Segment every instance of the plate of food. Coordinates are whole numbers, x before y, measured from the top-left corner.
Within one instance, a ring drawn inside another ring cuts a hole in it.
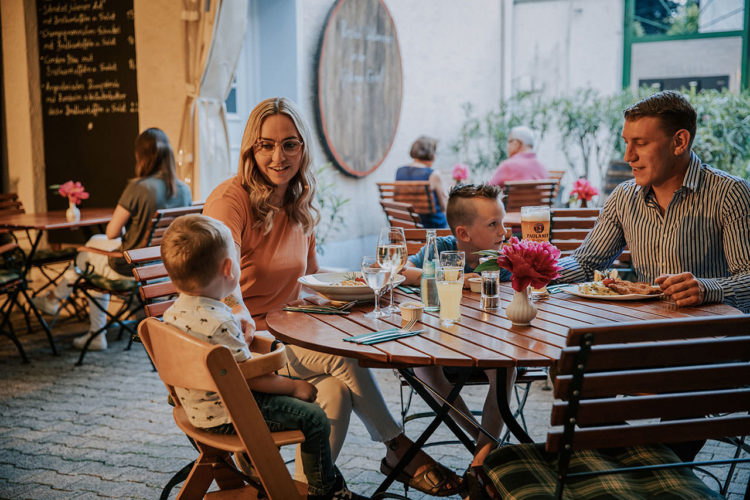
[[[343,300],[347,301],[356,300],[372,300],[374,296],[372,289],[368,287],[362,276],[361,272],[335,272],[333,273],[319,273],[305,276],[298,278],[298,282],[331,300]],[[398,274],[394,280],[396,287],[405,280],[405,276]]]
[[[600,281],[587,282],[569,286],[564,291],[573,295],[589,299],[621,301],[628,301],[654,299],[663,296],[661,289],[657,286],[642,282],[633,282],[616,278],[606,278]]]

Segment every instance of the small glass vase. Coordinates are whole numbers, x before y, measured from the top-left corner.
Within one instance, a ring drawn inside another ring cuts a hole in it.
[[[69,201],[69,206],[65,213],[67,221],[72,222],[76,222],[80,220],[80,211],[74,202]]]
[[[512,300],[506,308],[506,315],[513,325],[520,326],[525,326],[529,325],[531,320],[537,315],[537,307],[530,301],[528,288],[523,289],[525,290],[515,292]]]

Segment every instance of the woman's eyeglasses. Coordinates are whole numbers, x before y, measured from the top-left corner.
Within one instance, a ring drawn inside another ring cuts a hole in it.
[[[259,140],[253,145],[253,149],[256,155],[262,157],[272,157],[278,145],[281,149],[282,153],[286,156],[296,156],[301,152],[303,143],[300,139],[288,139],[279,143],[269,140]]]

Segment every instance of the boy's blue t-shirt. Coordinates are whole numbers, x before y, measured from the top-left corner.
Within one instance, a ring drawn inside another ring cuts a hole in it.
[[[436,245],[439,253],[445,251],[458,251],[457,242],[454,236],[448,236],[442,237],[438,236],[436,239]],[[424,261],[425,245],[420,249],[418,253],[409,257],[408,259],[416,268],[422,268]],[[507,270],[501,268],[500,273],[500,281],[510,281],[511,277],[511,273]],[[465,273],[474,273],[473,269],[467,264],[465,264]]]

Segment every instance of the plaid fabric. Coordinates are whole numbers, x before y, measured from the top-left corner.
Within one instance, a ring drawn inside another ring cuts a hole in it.
[[[606,499],[629,500],[653,499],[668,500],[694,500],[719,499],[724,498],[709,488],[687,468],[642,471],[568,479],[562,494],[565,500],[602,500]],[[521,444],[501,447],[494,451],[485,459],[484,468],[499,494],[499,498],[507,500],[539,500],[555,497],[558,455],[545,452],[543,444]],[[569,473],[625,467],[681,462],[667,446],[655,445],[601,450],[584,450],[573,453],[570,464]]]
[[[138,285],[136,281],[132,279],[117,279],[115,280],[109,279],[97,274],[90,274],[88,275],[84,275],[85,280],[94,287],[112,292],[122,292],[137,290]]]

